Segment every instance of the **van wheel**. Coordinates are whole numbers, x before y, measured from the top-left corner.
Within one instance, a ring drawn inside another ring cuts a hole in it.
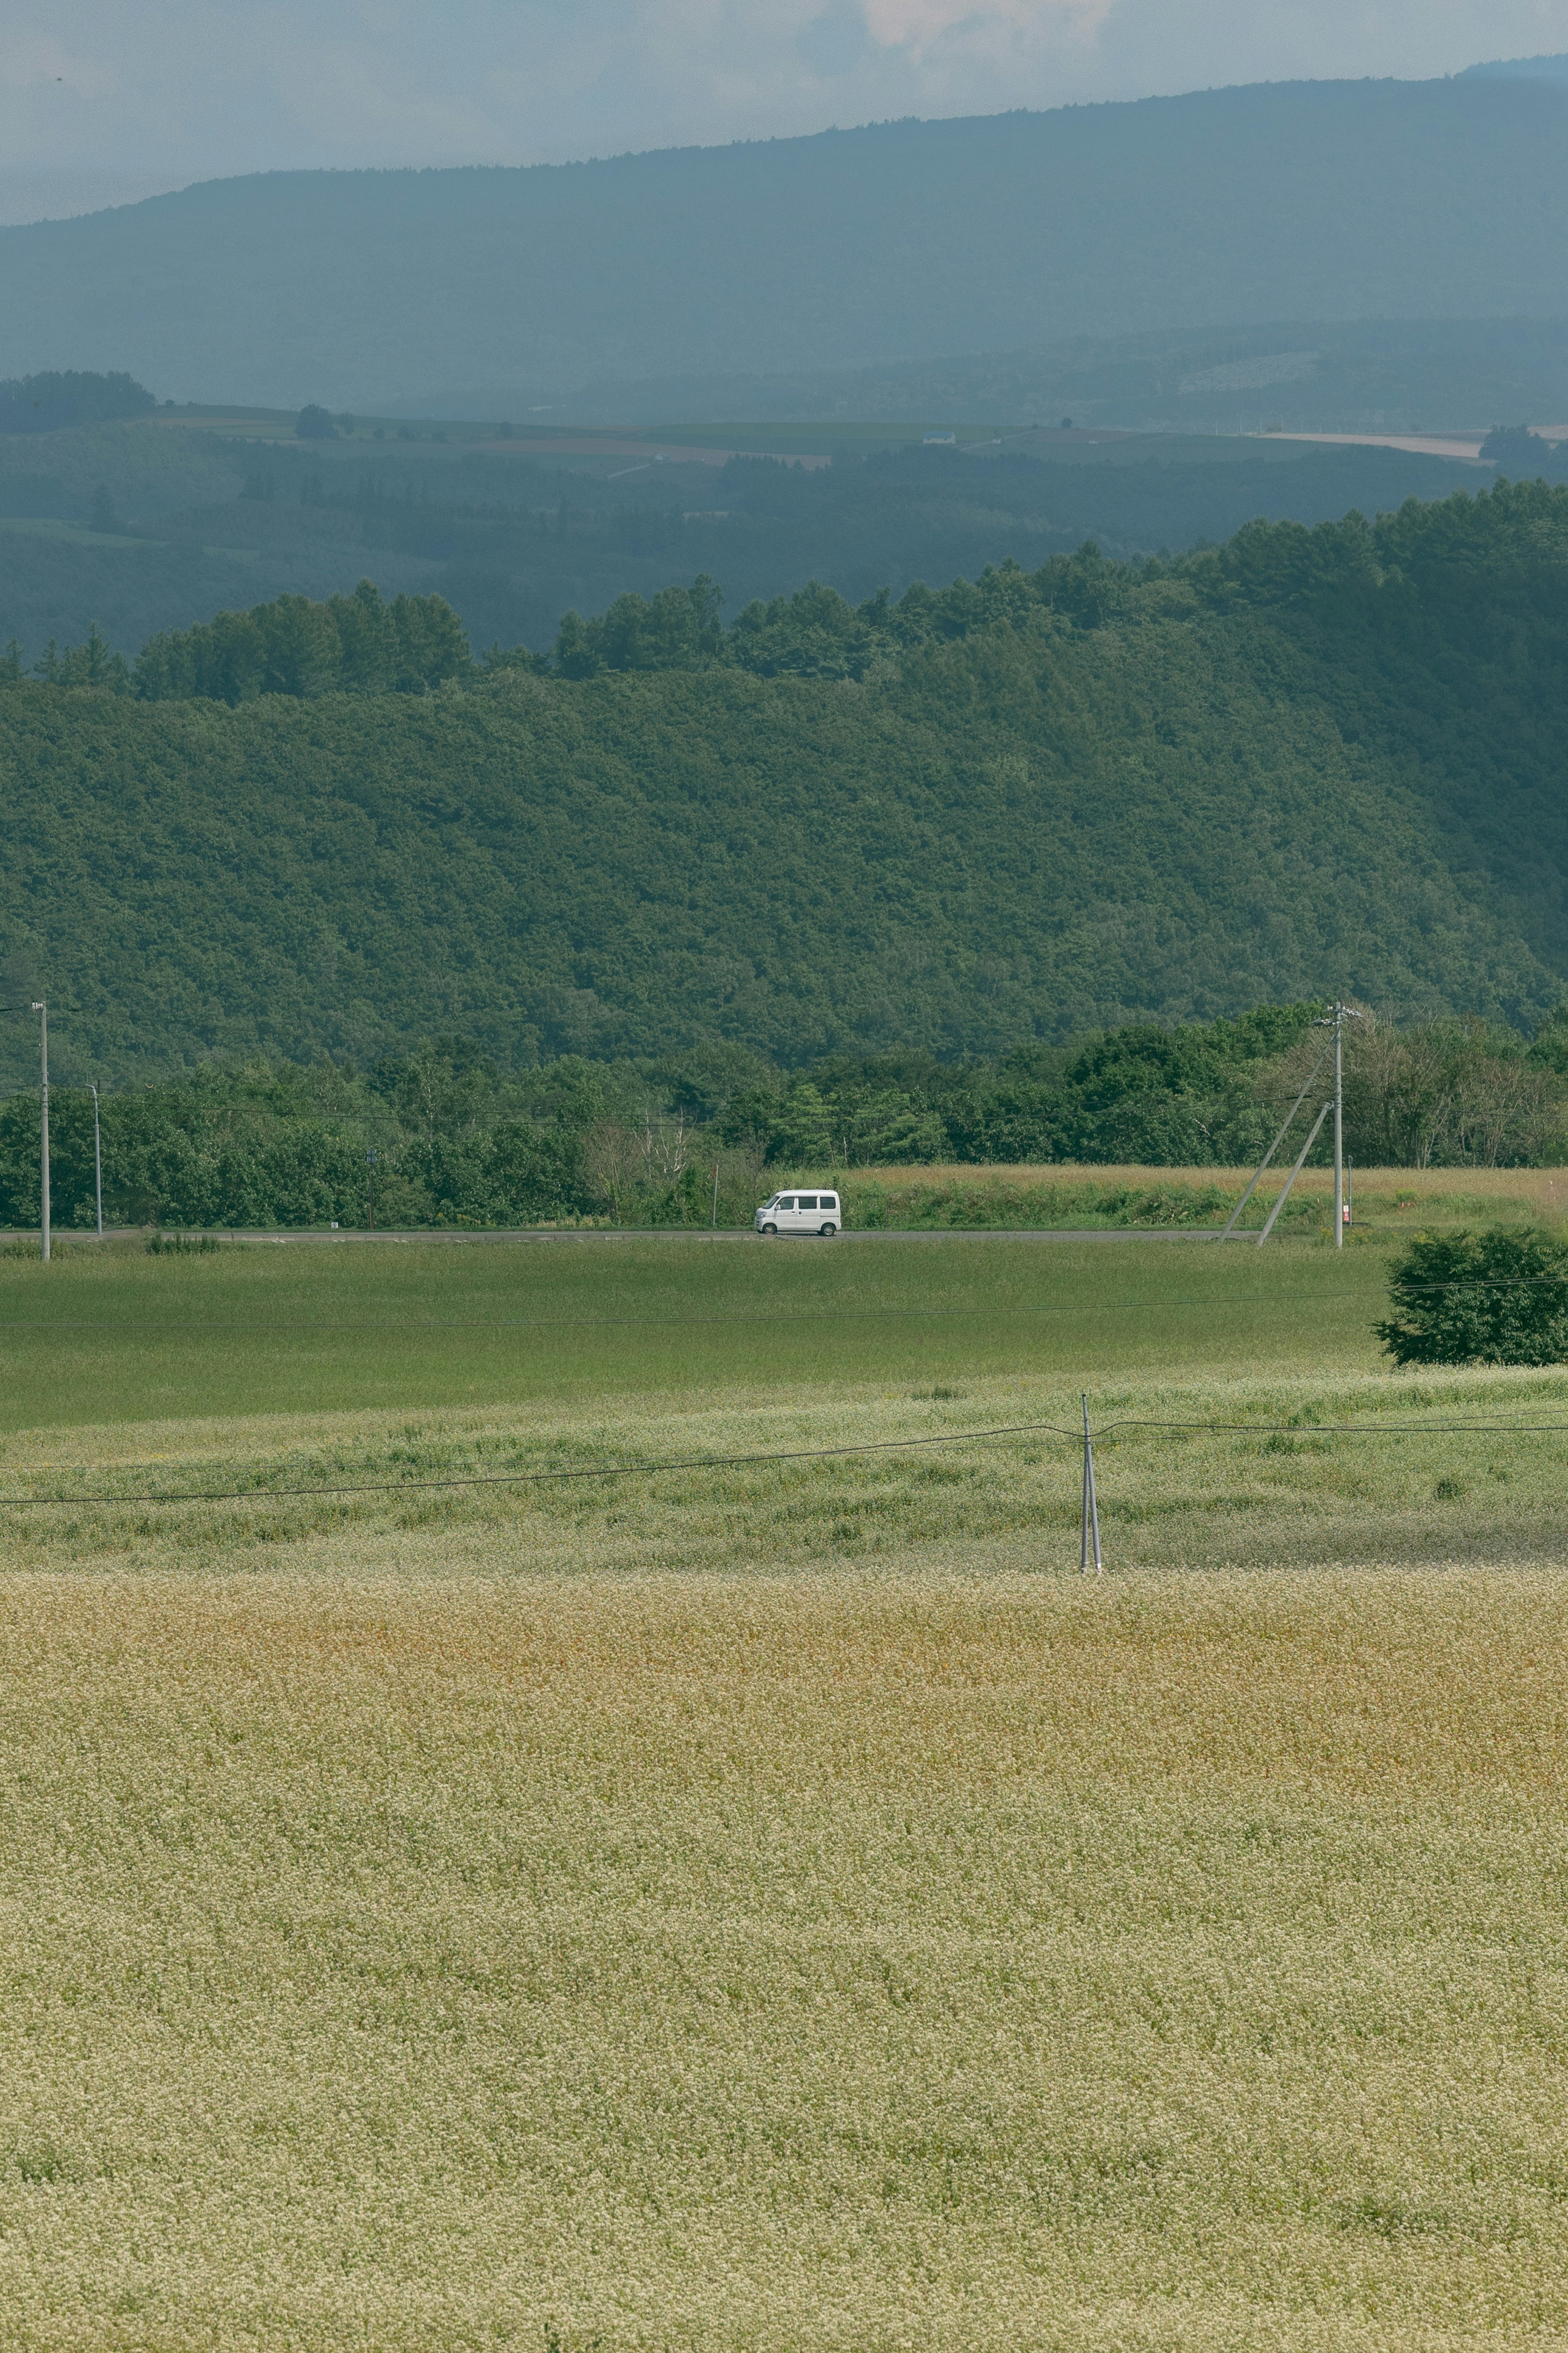
[[[763,1225],[760,1231],[765,1236],[776,1236],[777,1230],[776,1225],[770,1223]]]
[[[818,1229],[822,1238],[833,1238],[837,1231],[837,1228],[832,1222],[824,1225]]]

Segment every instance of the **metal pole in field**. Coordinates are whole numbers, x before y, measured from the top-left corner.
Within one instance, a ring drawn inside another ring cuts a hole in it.
[[[1091,1538],[1094,1571],[1102,1572],[1102,1566],[1090,1429],[1086,1393],[1081,1393],[1083,1418],[1083,1476],[1080,1531],[1080,1573],[1088,1573]]]
[[[1342,1250],[1345,1204],[1342,1124],[1342,1034],[1344,1018],[1362,1018],[1357,1008],[1336,1000],[1330,1011],[1312,1025],[1331,1029],[1334,1060],[1334,1165],[1335,1179],[1333,1218],[1335,1247]]]
[[[100,1131],[99,1089],[95,1083],[89,1082],[94,1103],[95,1175],[95,1193],[98,1239],[102,1240],[103,1232]]]
[[[47,1011],[46,1001],[34,1001],[32,1008],[40,1012],[41,1067],[41,1259],[47,1263],[51,1257],[49,1124],[48,1098]]]
[[[1334,1198],[1334,1236],[1336,1249],[1342,1249],[1344,1186],[1342,1115],[1342,1032],[1343,1007],[1336,1001],[1334,1011],[1334,1156],[1335,1177]]]

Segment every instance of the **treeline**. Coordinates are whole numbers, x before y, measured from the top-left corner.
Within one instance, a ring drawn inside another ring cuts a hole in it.
[[[62,371],[0,381],[0,434],[38,433],[136,417],[149,414],[156,405],[152,394],[128,374]]]
[[[1323,1048],[1319,1007],[1263,1008],[1233,1022],[1113,1030],[1071,1051],[1030,1045],[1004,1057],[943,1064],[924,1054],[833,1058],[804,1072],[779,1073],[740,1048],[710,1047],[668,1060],[598,1063],[571,1056],[509,1078],[468,1040],[443,1039],[356,1071],[325,1060],[310,1068],[265,1061],[102,1098],[104,1207],[109,1224],[225,1229],[307,1226],[498,1227],[566,1221],[680,1225],[746,1222],[770,1187],[795,1177],[937,1164],[1233,1167],[1258,1157]],[[1394,1030],[1369,1017],[1350,1032],[1345,1089],[1347,1149],[1361,1165],[1485,1166],[1568,1158],[1568,1018],[1547,1025],[1532,1042],[1485,1023],[1448,1021]],[[52,1213],[61,1228],[90,1229],[95,1216],[91,1097],[65,1086],[51,1093]],[[0,1226],[35,1226],[39,1211],[37,1095],[20,1092],[0,1109]]]
[[[1030,570],[1092,538],[1113,555],[1216,543],[1260,514],[1312,524],[1356,508],[1369,514],[1477,483],[1474,470],[1446,459],[1344,444],[1294,457],[1250,443],[1154,442],[1142,463],[1067,463],[1016,454],[1010,444],[989,454],[917,447],[837,457],[817,469],[739,454],[721,469],[679,461],[603,477],[572,459],[542,464],[514,450],[444,448],[445,427],[407,427],[258,446],[217,431],[174,430],[151,419],[0,439],[0,513],[101,522],[94,535],[13,534],[0,586],[0,641],[16,635],[31,664],[49,639],[77,645],[94,617],[129,655],[156,634],[298,590],[321,600],[369,575],[385,592],[440,593],[460,616],[472,646],[552,646],[566,608],[596,615],[630,590],[650,598],[667,584],[707,574],[725,585],[727,616],[818,580],[857,606],[887,584],[897,597],[914,582],[972,578],[1010,555]]]
[[[363,580],[353,593],[319,602],[290,594],[243,613],[220,613],[214,621],[187,630],[161,632],[144,647],[134,668],[133,691],[149,701],[208,698],[234,705],[272,693],[307,699],[328,693],[422,693],[471,669],[469,645],[456,614],[439,596],[397,596],[387,603],[371,583]]]
[[[0,684],[19,684],[28,676],[47,686],[88,689],[153,702],[211,700],[235,707],[273,694],[303,701],[330,694],[421,694],[474,671],[468,642],[457,616],[439,596],[398,596],[388,601],[366,580],[352,594],[318,602],[292,593],[243,612],[220,612],[211,623],[157,634],[143,648],[133,670],[123,656],[110,648],[94,621],[83,644],[58,649],[52,639],[28,672],[14,639],[0,656]]]
[[[761,677],[862,681],[921,650],[1053,618],[1079,630],[1184,613],[1318,612],[1342,624],[1347,606],[1381,592],[1429,584],[1434,575],[1526,566],[1538,573],[1568,561],[1568,485],[1532,480],[1426,505],[1415,501],[1370,522],[1358,512],[1321,525],[1249,523],[1221,547],[1124,564],[1107,559],[1092,541],[1029,572],[1010,560],[939,590],[918,582],[896,600],[885,590],[856,606],[818,581],[790,596],[749,602],[728,627],[721,621],[722,592],[709,575],[647,596],[625,593],[591,620],[569,610],[548,651],[493,645],[477,664],[458,615],[438,596],[399,596],[387,604],[371,581],[321,602],[293,595],[150,639],[132,668],[118,661],[92,631],[88,649],[50,649],[33,674],[60,685],[96,685],[151,701],[205,698],[235,705],[266,695],[423,693],[446,681],[514,670],[578,681],[602,675],[731,669]],[[5,676],[21,678],[14,647]]]
[[[1568,479],[1568,443],[1551,440],[1525,423],[1512,427],[1494,427],[1480,446],[1479,457],[1494,463],[1511,479],[1540,479],[1559,483]]]
[[[926,1055],[832,1058],[802,1073],[735,1087],[715,1120],[721,1140],[751,1149],[762,1166],[848,1168],[926,1163],[1233,1166],[1258,1159],[1303,1088],[1314,1111],[1327,1083],[1321,1006],[1263,1007],[1232,1022],[1118,1028],[1072,1050],[1031,1043],[1002,1057],[943,1064]],[[1344,1089],[1346,1149],[1364,1166],[1488,1166],[1560,1163],[1568,1158],[1568,1008],[1528,1039],[1502,1025],[1448,1018],[1395,1027],[1367,1012],[1346,1029]],[[1326,1132],[1313,1154],[1320,1165],[1331,1156]]]
[[[357,1072],[326,1061],[309,1068],[259,1060],[236,1071],[205,1070],[187,1081],[102,1095],[101,1131],[104,1216],[108,1224],[226,1229],[340,1225],[348,1228],[489,1227],[614,1218],[647,1224],[694,1222],[711,1215],[713,1146],[722,1166],[725,1219],[751,1217],[753,1161],[725,1147],[695,1107],[713,1107],[700,1074],[596,1066],[572,1057],[510,1082],[468,1041],[445,1039]],[[58,1227],[89,1230],[96,1220],[93,1112],[89,1092],[51,1086],[51,1207]],[[39,1215],[38,1096],[16,1093],[0,1109],[0,1226],[36,1227]]]
[[[181,631],[160,632],[143,648],[133,667],[106,645],[95,623],[84,645],[58,650],[52,642],[30,673],[42,683],[132,694],[148,702],[208,698],[235,707],[269,694],[308,699],[331,694],[426,693],[446,681],[510,670],[577,681],[607,674],[730,668],[759,676],[861,681],[875,665],[929,643],[959,641],[992,626],[1056,610],[1090,627],[1110,608],[1116,569],[1092,545],[1031,575],[1011,562],[937,593],[918,585],[894,604],[885,592],[857,607],[817,582],[791,596],[753,602],[728,630],[721,625],[721,591],[704,575],[689,588],[668,587],[651,596],[626,594],[590,622],[569,611],[549,652],[493,646],[477,664],[459,617],[440,596],[384,597],[371,581],[320,603],[295,594]],[[15,643],[0,662],[0,682],[20,682],[26,672]]]

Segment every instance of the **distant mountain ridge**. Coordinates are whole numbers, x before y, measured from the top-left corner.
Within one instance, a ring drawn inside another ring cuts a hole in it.
[[[564,166],[274,174],[211,183],[96,215],[0,230],[0,375],[71,368],[129,369],[165,396],[359,406],[462,381],[552,389],[702,371],[754,375],[1016,349],[1024,344],[1254,321],[1568,316],[1568,90],[1548,75],[1479,75],[1439,81],[1268,84],[1121,104],[931,122],[908,121],[731,147],[677,150]]]
[[[1568,80],[1568,53],[1557,53],[1514,59],[1490,61],[1471,66],[1455,79],[1542,79]]]

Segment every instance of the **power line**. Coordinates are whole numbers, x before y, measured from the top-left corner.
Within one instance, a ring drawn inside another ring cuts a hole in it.
[[[1297,1436],[1325,1434],[1361,1436],[1410,1436],[1426,1433],[1488,1432],[1496,1435],[1532,1435],[1568,1431],[1568,1422],[1506,1422],[1474,1420],[1367,1424],[1295,1421],[1289,1423],[1181,1421],[1127,1417],[1096,1426],[1100,1431],[1128,1429],[1196,1430],[1216,1434],[1257,1432],[1266,1434],[1277,1432]]]
[[[353,1482],[317,1487],[166,1492],[142,1495],[0,1496],[0,1506],[160,1504],[324,1497],[370,1493],[400,1493],[615,1478],[702,1468],[734,1467],[874,1453],[1026,1434],[1073,1435],[1056,1425],[1041,1423],[850,1445],[737,1455],[681,1458],[552,1471],[458,1475],[443,1479]]]
[[[329,1498],[364,1493],[401,1493],[621,1478],[699,1469],[741,1467],[859,1456],[1017,1437],[1054,1436],[1081,1445],[1081,1430],[1040,1421],[840,1446],[649,1461],[557,1470],[454,1475],[447,1478],[342,1482],[327,1486],[276,1487],[120,1494],[0,1496],[0,1508],[112,1505],[140,1508],[154,1504]],[[1294,1438],[1331,1435],[1372,1438],[1482,1432],[1513,1438],[1568,1433],[1568,1422],[1530,1423],[1470,1420],[1370,1424],[1225,1422],[1123,1418],[1096,1426],[1099,1439],[1121,1430],[1193,1431],[1219,1435],[1288,1435]]]

